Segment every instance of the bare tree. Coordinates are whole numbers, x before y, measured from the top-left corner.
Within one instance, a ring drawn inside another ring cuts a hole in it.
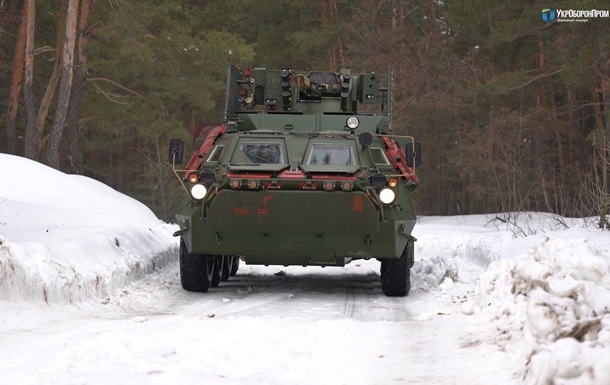
[[[51,167],[58,169],[60,168],[60,160],[59,149],[66,119],[72,86],[73,74],[74,51],[76,36],[76,29],[79,3],[78,0],[69,0],[66,17],[65,38],[62,56],[62,67],[60,84],[57,99],[57,104],[54,122],[47,149],[47,164]]]
[[[608,217],[610,213],[609,184],[608,175],[610,172],[610,120],[607,115],[610,110],[610,55],[608,47],[603,47],[600,52],[601,60],[601,66],[600,73],[602,81],[600,86],[595,91],[594,100],[597,100],[595,111],[597,125],[602,137],[597,146],[597,154],[599,158],[599,173],[596,173],[595,181],[597,197],[596,201],[598,202],[597,212],[599,216],[599,228],[610,228],[610,222]]]
[[[65,37],[65,26],[59,22],[59,27],[56,38],[55,57],[54,66],[46,89],[40,104],[37,117],[37,125],[38,135],[41,140],[38,147],[39,153],[43,151],[46,141],[44,134],[44,130],[51,103],[56,91],[59,81],[60,74],[62,66],[62,58],[61,54]],[[66,2],[62,0],[62,7],[60,19],[63,20],[66,16]]]
[[[91,0],[83,0],[80,11],[80,18],[78,32],[78,39],[77,60],[67,116],[67,131],[69,151],[70,168],[73,173],[80,174],[84,173],[83,159],[80,148],[79,143],[78,121],[80,101],[83,87],[85,82],[87,57],[88,27],[88,23],[91,4]]]
[[[25,148],[24,154],[28,158],[37,160],[39,155],[38,146],[40,140],[36,126],[37,118],[35,98],[33,89],[34,77],[34,46],[35,18],[36,14],[35,9],[35,0],[24,0],[24,14],[26,22],[25,62],[25,70],[24,97],[26,113]]]
[[[17,154],[17,149],[16,119],[18,110],[21,87],[23,76],[24,59],[26,38],[27,16],[27,3],[24,3],[18,37],[15,49],[11,82],[9,97],[9,104],[6,118],[7,152],[11,154]]]

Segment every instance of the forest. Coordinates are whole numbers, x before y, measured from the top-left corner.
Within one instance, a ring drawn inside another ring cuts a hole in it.
[[[147,204],[161,219],[170,220],[184,198],[166,160],[169,138],[181,138],[192,144],[192,135],[198,124],[223,121],[226,70],[229,63],[272,68],[288,65],[301,70],[332,70],[351,68],[353,72],[377,71],[384,74],[391,65],[394,76],[392,132],[414,136],[423,146],[423,161],[416,207],[423,216],[489,213],[514,213],[533,210],[563,215],[596,217],[601,228],[610,228],[610,18],[592,17],[571,22],[543,21],[542,9],[608,10],[608,0],[537,1],[503,0],[306,0],[175,1],[159,0],[0,0],[0,151],[33,159],[62,171],[92,177]]]

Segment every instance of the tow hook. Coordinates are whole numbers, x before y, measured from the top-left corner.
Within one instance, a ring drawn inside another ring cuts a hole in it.
[[[415,242],[418,240],[406,231],[406,226],[404,225],[400,225],[399,229],[399,233],[404,236],[409,240]]]
[[[185,221],[183,222],[183,226],[181,226],[180,230],[177,231],[173,233],[173,235],[174,237],[179,236],[181,236],[188,231],[189,227],[188,228],[188,223],[189,222]]]

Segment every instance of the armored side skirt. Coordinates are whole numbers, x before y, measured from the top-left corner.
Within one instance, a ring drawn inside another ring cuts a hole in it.
[[[195,205],[177,216],[183,238],[190,253],[214,255],[241,255],[251,264],[300,265],[334,265],[341,266],[351,259],[374,258],[399,258],[410,237],[415,221],[414,215],[385,208],[383,217],[378,208],[364,192],[271,191],[241,191],[223,190],[218,193],[208,205]]]

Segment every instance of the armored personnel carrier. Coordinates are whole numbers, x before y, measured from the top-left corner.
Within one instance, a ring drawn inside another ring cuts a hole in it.
[[[272,265],[343,266],[353,260],[375,258],[381,261],[381,289],[387,296],[406,296],[410,288],[410,269],[414,262],[414,237],[410,234],[416,221],[413,200],[419,182],[415,170],[420,161],[420,147],[412,137],[391,135],[392,70],[385,74],[352,74],[349,69],[336,72],[309,72],[283,68],[275,70],[230,66],[228,73],[225,122],[210,129],[198,139],[194,153],[183,170],[175,169],[184,159],[184,142],[175,139],[170,142],[169,159],[190,201],[176,216],[180,230],[173,235],[180,236],[180,272],[182,288],[189,291],[205,292],[237,272],[240,260],[248,264]]]

